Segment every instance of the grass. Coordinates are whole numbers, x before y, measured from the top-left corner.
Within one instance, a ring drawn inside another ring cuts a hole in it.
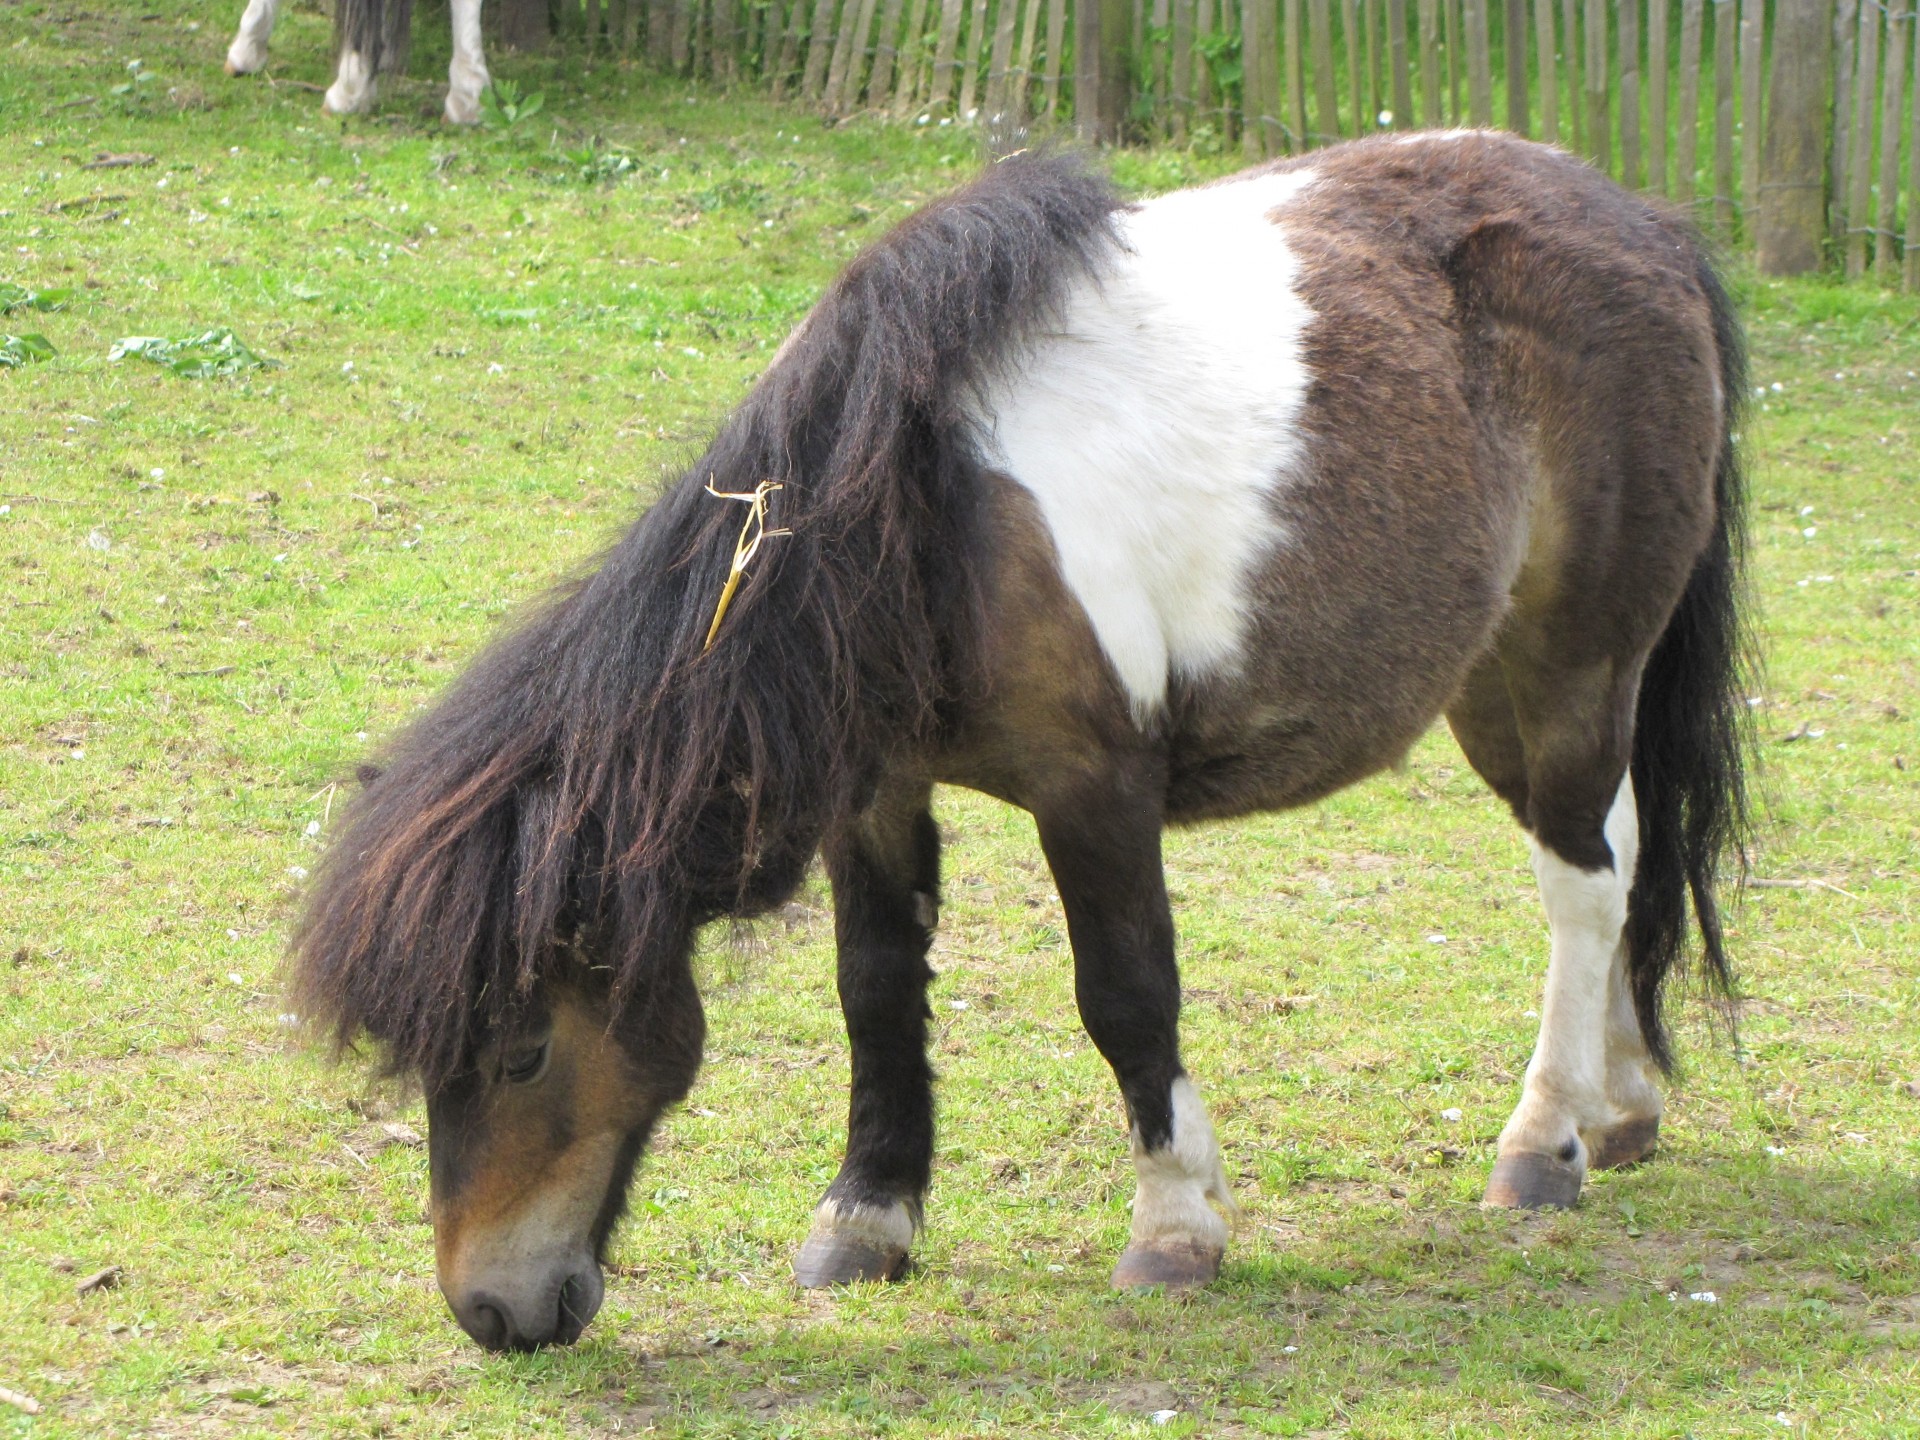
[[[1063,920],[1025,817],[964,793],[939,800],[951,854],[937,988],[943,1131],[921,1271],[904,1285],[817,1296],[792,1289],[787,1265],[840,1151],[846,1079],[821,886],[741,943],[716,935],[701,959],[713,1034],[702,1082],[646,1163],[601,1319],[572,1352],[494,1359],[465,1343],[434,1292],[423,1151],[385,1127],[423,1124],[416,1104],[288,1046],[276,971],[289,911],[352,762],[447,679],[511,608],[590,560],[684,458],[858,244],[972,167],[973,140],[949,128],[840,127],[610,65],[500,57],[499,68],[549,97],[534,122],[455,134],[422,117],[439,85],[409,80],[371,121],[330,122],[290,79],[325,79],[325,19],[287,12],[271,83],[219,76],[228,13],[151,0],[110,10],[0,3],[0,282],[75,293],[62,310],[17,310],[0,328],[45,333],[58,355],[0,373],[0,1385],[38,1399],[36,1418],[0,1403],[0,1435],[1077,1435],[1164,1434],[1912,1435],[1920,1403],[1920,946],[1913,894],[1920,838],[1920,304],[1863,288],[1746,284],[1756,357],[1756,592],[1772,662],[1758,716],[1772,818],[1733,940],[1745,977],[1739,1054],[1690,1006],[1662,1155],[1598,1179],[1571,1214],[1482,1214],[1475,1202],[1533,1037],[1544,930],[1518,835],[1439,730],[1395,773],[1310,811],[1173,836],[1167,850],[1188,988],[1186,1054],[1211,1100],[1246,1214],[1219,1287],[1190,1299],[1113,1297],[1104,1279],[1124,1240],[1130,1179],[1117,1092],[1074,1018]],[[130,335],[182,339],[224,326],[270,366],[194,380],[110,348]],[[1222,164],[1159,151],[1120,158],[1129,187],[1162,189]],[[423,25],[416,74],[444,72],[445,34]],[[151,165],[81,170],[99,152],[152,155]],[[113,1264],[118,1286],[77,1295],[76,1280]]]

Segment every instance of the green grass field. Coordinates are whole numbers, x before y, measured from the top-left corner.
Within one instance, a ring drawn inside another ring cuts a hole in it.
[[[940,797],[950,859],[936,996],[943,1135],[919,1273],[902,1285],[807,1295],[787,1266],[840,1152],[846,1083],[824,887],[702,956],[712,1033],[704,1078],[644,1165],[601,1317],[574,1351],[492,1359],[465,1342],[435,1293],[418,1104],[291,1045],[276,977],[286,923],[352,762],[447,680],[509,610],[590,560],[686,457],[856,246],[975,164],[975,140],[950,128],[838,127],[606,64],[496,57],[496,71],[546,93],[545,112],[511,130],[452,134],[435,123],[441,80],[406,81],[371,121],[329,122],[307,84],[328,79],[324,18],[286,13],[271,82],[223,79],[228,5],[0,3],[0,282],[74,292],[63,310],[15,309],[0,331],[44,333],[58,354],[0,375],[0,1383],[41,1410],[0,1402],[0,1435],[1366,1435],[1916,1435],[1920,1397],[1920,303],[1861,289],[1744,283],[1755,349],[1756,591],[1771,664],[1756,708],[1770,820],[1733,938],[1744,977],[1739,1050],[1691,1004],[1662,1153],[1640,1169],[1597,1177],[1574,1213],[1483,1214],[1475,1203],[1533,1038],[1546,935],[1519,835],[1439,730],[1395,773],[1311,811],[1173,836],[1168,853],[1188,986],[1187,1061],[1209,1095],[1245,1215],[1218,1287],[1187,1299],[1109,1294],[1131,1186],[1118,1093],[1075,1019],[1063,919],[1025,816],[963,793]],[[108,352],[124,336],[179,336],[225,325],[274,367],[198,380]],[[1221,163],[1153,152],[1116,161],[1129,188],[1165,189]],[[445,30],[426,18],[414,74],[445,76]],[[77,1282],[113,1265],[118,1284],[81,1295]],[[152,162],[85,170],[104,151]]]

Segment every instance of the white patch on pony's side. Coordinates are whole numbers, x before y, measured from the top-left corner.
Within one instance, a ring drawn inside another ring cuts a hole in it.
[[[1170,1143],[1163,1149],[1147,1150],[1135,1133],[1133,1151],[1137,1182],[1131,1232],[1133,1243],[1190,1243],[1207,1249],[1224,1249],[1229,1233],[1228,1221],[1213,1207],[1216,1203],[1231,1216],[1239,1213],[1229,1188],[1211,1122],[1192,1080],[1182,1074],[1171,1086],[1172,1132]]]
[[[366,57],[356,50],[346,49],[341,52],[335,79],[323,97],[323,107],[329,114],[340,115],[363,113],[371,108],[375,97],[375,80]]]
[[[482,0],[452,0],[451,13],[453,55],[449,71],[449,90],[444,109],[444,119],[451,124],[477,124],[480,118],[479,97],[491,83],[482,50],[480,16]]]
[[[1529,835],[1533,866],[1551,931],[1551,950],[1537,1045],[1526,1074],[1521,1101],[1500,1136],[1499,1149],[1553,1154],[1580,1130],[1600,1130],[1622,1118],[1609,1102],[1607,1086],[1607,1040],[1615,967],[1625,964],[1621,949],[1638,848],[1637,808],[1630,774],[1623,777],[1604,824],[1604,834],[1616,860],[1613,867],[1591,872],[1572,865]]]
[[[225,66],[227,74],[236,76],[257,73],[266,63],[269,39],[276,21],[281,0],[248,0],[236,33],[228,51]]]
[[[1299,265],[1274,215],[1317,178],[1311,170],[1259,176],[1159,197],[1117,217],[1124,248],[1102,273],[1074,285],[1056,322],[978,386],[968,402],[983,463],[1005,472],[1033,495],[1052,534],[1065,584],[1081,604],[1142,725],[1164,706],[1170,676],[1200,677],[1238,669],[1245,635],[1248,585],[1260,557],[1287,539],[1271,500],[1300,458],[1299,419],[1309,382],[1302,336],[1313,314],[1295,288]]]

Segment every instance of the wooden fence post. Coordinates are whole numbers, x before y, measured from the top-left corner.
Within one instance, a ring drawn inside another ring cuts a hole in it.
[[[1866,260],[1866,234],[1870,196],[1873,141],[1872,108],[1877,70],[1880,11],[1878,0],[1868,0],[1860,6],[1859,38],[1852,110],[1850,153],[1847,160],[1846,201],[1841,239],[1844,252],[1844,272],[1849,279],[1863,274]]]
[[[1639,188],[1642,183],[1640,165],[1640,128],[1641,94],[1639,62],[1638,0],[1623,0],[1619,7],[1618,49],[1621,76],[1619,101],[1620,115],[1621,182],[1630,188]]]
[[[1874,275],[1882,282],[1892,282],[1896,277],[1896,234],[1902,96],[1914,24],[1915,0],[1889,0],[1884,70],[1878,180],[1879,195],[1874,238]],[[1910,205],[1920,204],[1920,195],[1909,196]]]
[[[1650,0],[1648,26],[1647,98],[1648,102],[1648,188],[1662,196],[1668,194],[1668,88],[1670,81],[1668,62],[1668,0]]]
[[[1083,140],[1100,144],[1116,144],[1122,137],[1129,96],[1128,50],[1131,36],[1131,10],[1128,0],[1075,0],[1075,82],[1074,111],[1077,132]]]
[[[1761,274],[1776,276],[1804,274],[1819,269],[1826,217],[1823,177],[1827,155],[1827,107],[1829,66],[1833,36],[1828,0],[1777,0],[1768,110],[1759,199],[1757,262]]]
[[[1527,21],[1527,0],[1505,0],[1503,46],[1505,53],[1507,81],[1507,129],[1523,137],[1530,133],[1528,85],[1528,60],[1526,43]]]
[[[1489,0],[1463,0],[1463,18],[1468,64],[1469,124],[1476,128],[1487,128],[1492,126],[1492,98],[1487,5]]]

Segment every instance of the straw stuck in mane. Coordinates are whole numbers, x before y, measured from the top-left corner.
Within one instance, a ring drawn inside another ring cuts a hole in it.
[[[475,1037],[529,990],[566,943],[579,940],[621,1006],[644,1008],[665,967],[684,960],[694,927],[721,914],[756,914],[794,889],[829,826],[863,806],[890,751],[935,736],[969,696],[981,630],[986,553],[980,479],[958,397],[970,378],[1049,317],[1070,283],[1099,265],[1114,243],[1114,191],[1073,157],[1016,156],[898,227],[850,265],[706,452],[585,579],[564,588],[484,653],[438,703],[395,741],[380,773],[353,804],[314,882],[292,951],[301,1010],[344,1045],[364,1031],[382,1043],[392,1068],[419,1073],[431,1089],[460,1066]],[[767,527],[792,532],[763,548],[731,598],[712,650],[702,651],[740,530],[740,511],[705,490],[751,492],[770,481]]]

